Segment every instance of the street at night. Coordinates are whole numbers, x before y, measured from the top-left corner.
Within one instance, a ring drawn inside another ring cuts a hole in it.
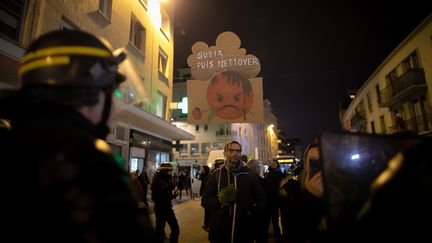
[[[0,4],[0,153],[2,160],[3,238],[17,242],[109,243],[114,242],[141,243],[310,243],[333,242],[396,242],[403,238],[416,243],[430,238],[428,222],[432,219],[432,165],[429,152],[432,147],[432,0],[416,0],[400,3],[372,0],[356,1],[162,0],[2,0]]]

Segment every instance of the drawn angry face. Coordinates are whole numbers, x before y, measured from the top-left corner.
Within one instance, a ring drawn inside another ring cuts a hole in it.
[[[217,74],[209,84],[207,92],[207,101],[211,109],[214,109],[216,116],[225,119],[234,119],[242,117],[245,117],[246,113],[250,110],[253,102],[253,94],[252,87],[249,80],[237,73],[228,71]]]

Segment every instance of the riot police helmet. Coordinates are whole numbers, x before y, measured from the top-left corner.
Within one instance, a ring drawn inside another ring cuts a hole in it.
[[[42,35],[30,44],[21,61],[19,71],[20,87],[28,94],[33,94],[33,98],[37,100],[53,102],[75,106],[90,105],[97,103],[99,94],[101,90],[111,94],[118,85],[125,80],[124,76],[118,72],[118,66],[126,57],[124,51],[115,56],[109,43],[104,39],[83,31],[77,30],[57,30]]]

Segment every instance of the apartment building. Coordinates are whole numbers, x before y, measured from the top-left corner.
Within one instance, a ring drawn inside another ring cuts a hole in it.
[[[72,1],[54,0],[4,0],[0,6],[0,73],[0,88],[17,88],[17,72],[20,58],[29,42],[44,33],[59,29],[77,29],[86,31],[102,37],[108,40],[114,49],[123,48],[129,53],[128,58],[131,60],[144,91],[133,90],[132,86],[126,86],[117,91],[115,98],[116,111],[113,117],[112,130],[107,139],[112,146],[127,162],[126,166],[128,170],[146,169],[151,175],[159,163],[172,160],[172,141],[193,139],[192,135],[174,126],[169,123],[170,113],[168,105],[172,100],[174,51],[173,15],[174,11],[173,2],[161,3],[157,0],[132,0],[128,1],[114,0],[76,0]]]
[[[342,116],[341,120],[343,128],[348,130],[381,134],[389,134],[407,129],[422,135],[430,135],[432,131],[432,117],[431,113],[432,89],[432,15],[429,15],[420,25],[416,27],[408,37],[391,53],[365,82],[357,92],[346,110]]]

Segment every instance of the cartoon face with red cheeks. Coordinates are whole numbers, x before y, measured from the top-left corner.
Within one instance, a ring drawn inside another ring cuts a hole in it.
[[[246,78],[235,72],[229,71],[225,71],[214,76],[209,84],[207,92],[207,101],[211,109],[215,111],[215,116],[225,119],[235,119],[241,117],[245,117],[246,113],[249,112],[253,102],[253,90],[250,81]]]

